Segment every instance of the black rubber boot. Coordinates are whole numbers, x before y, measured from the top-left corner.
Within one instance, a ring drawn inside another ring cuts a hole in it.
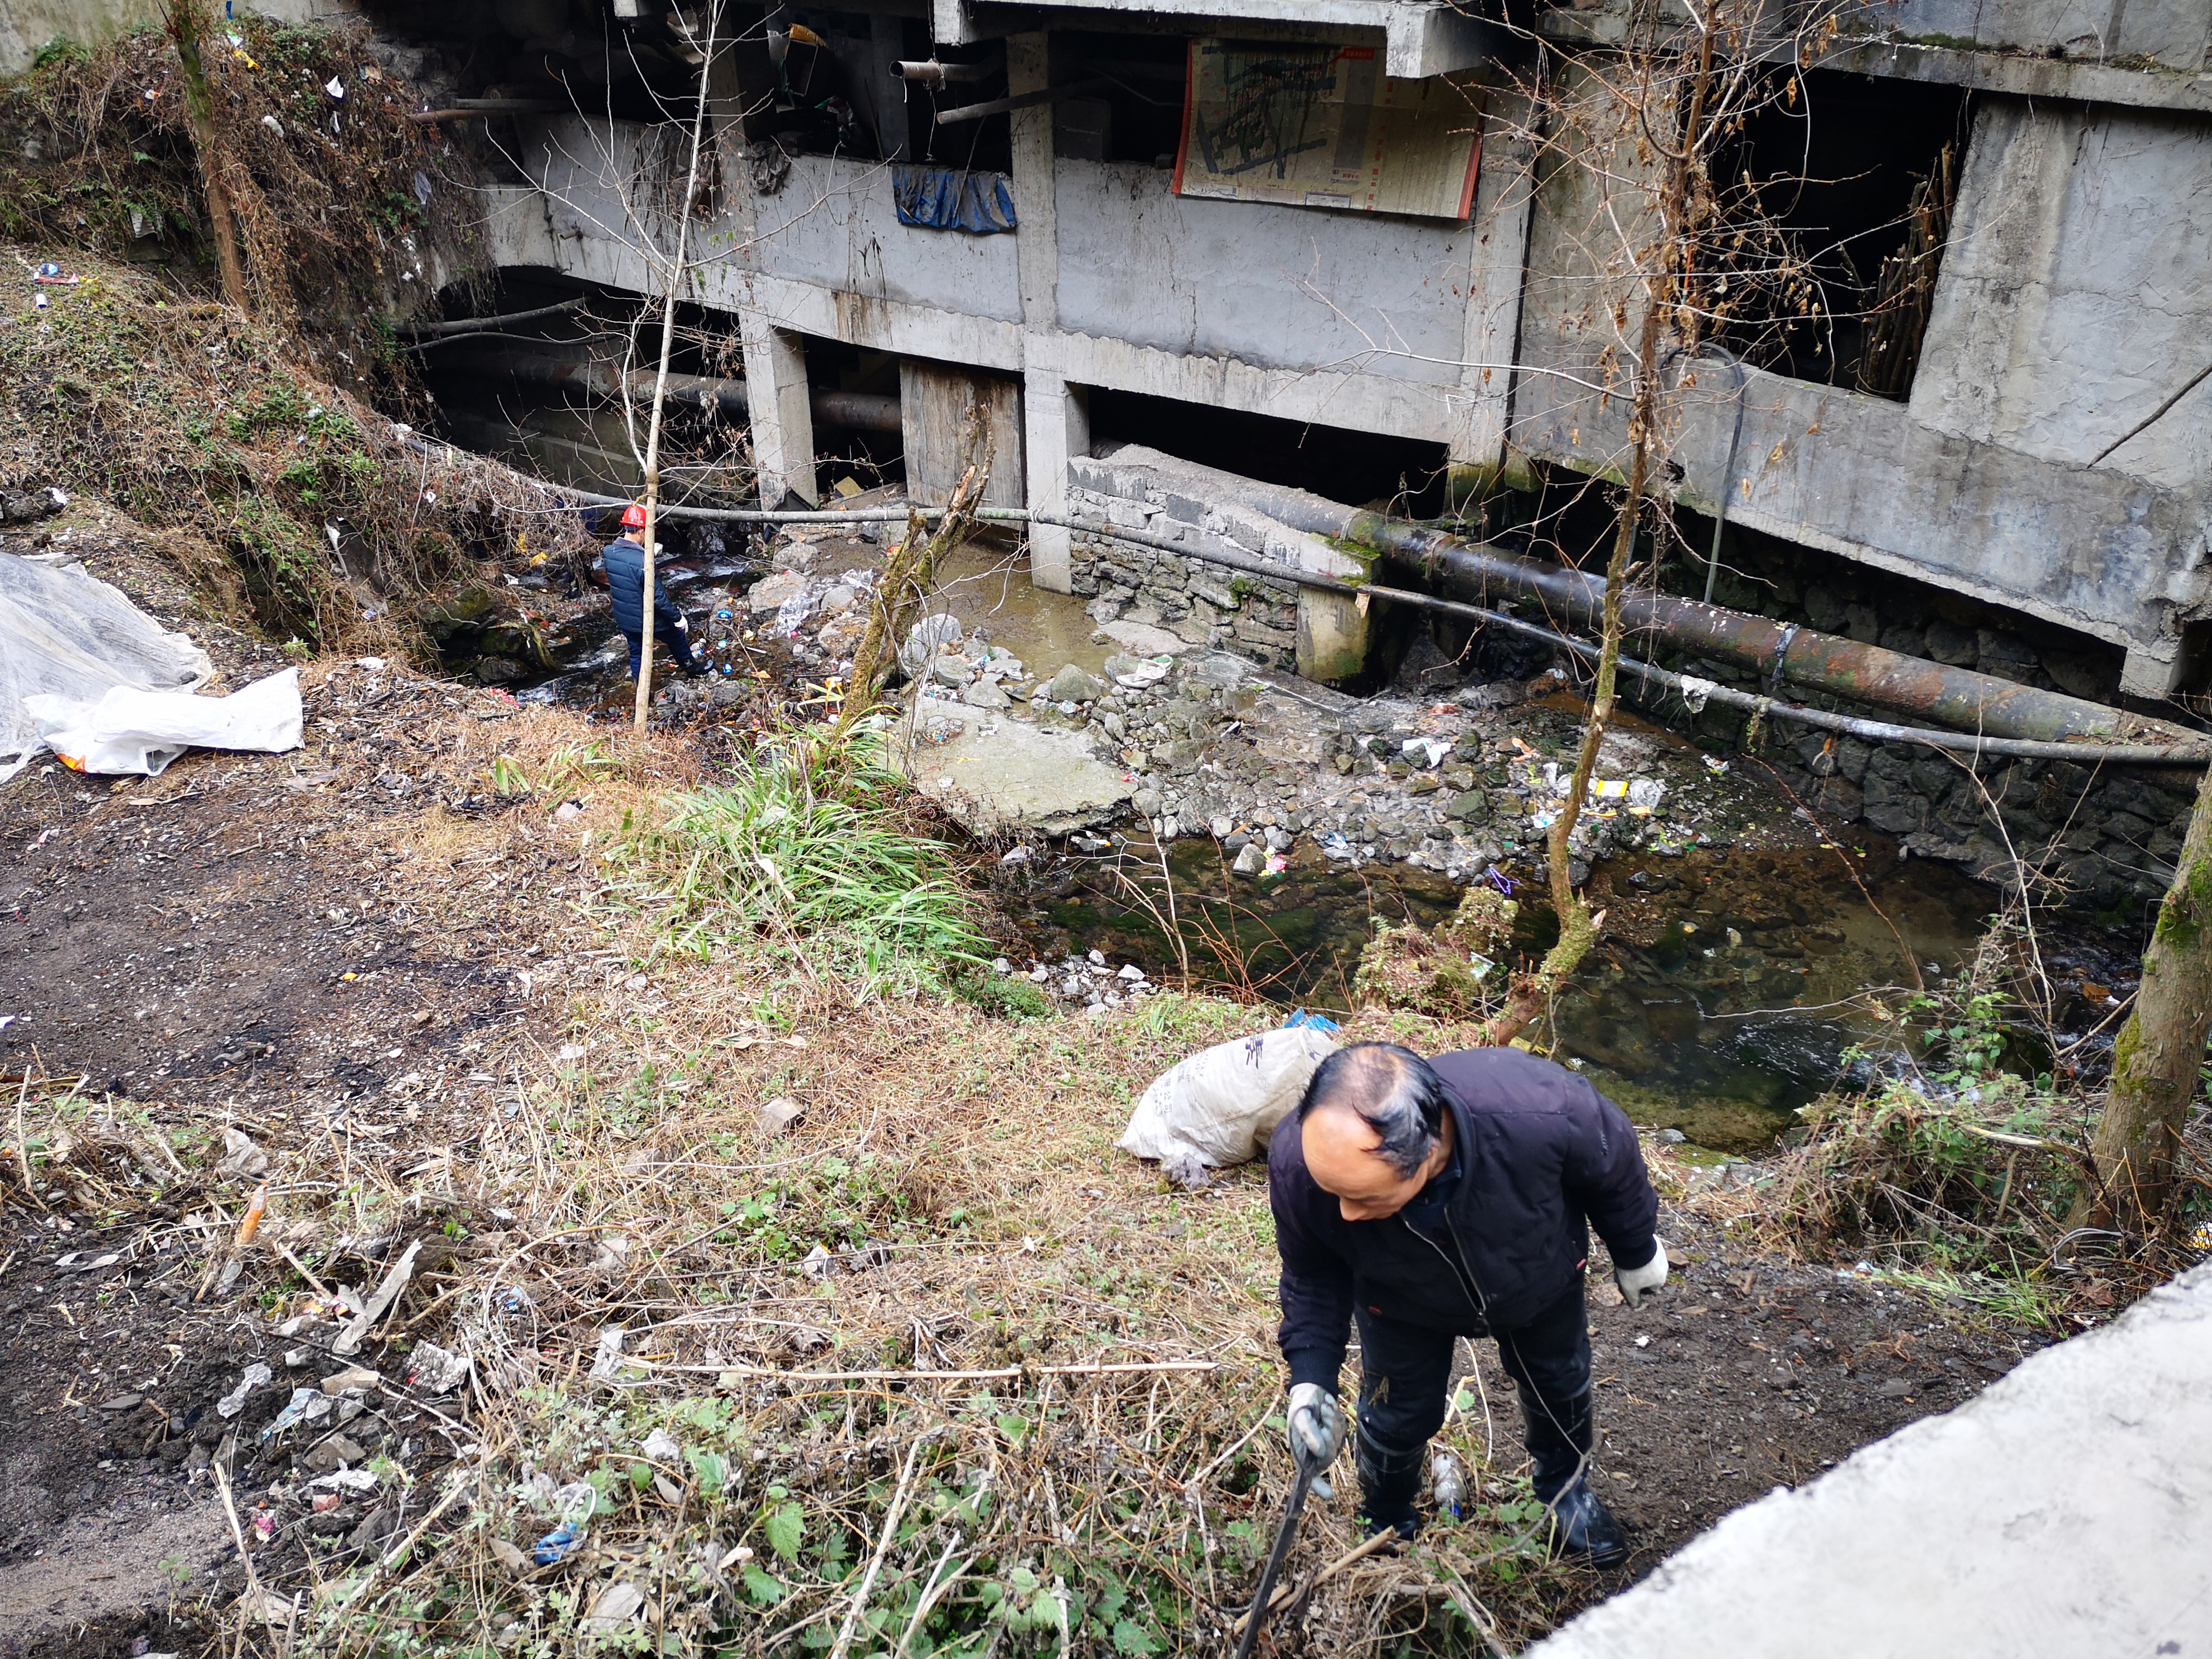
[[[1593,1567],[1613,1568],[1627,1559],[1627,1544],[1620,1525],[1588,1483],[1583,1466],[1595,1441],[1589,1392],[1567,1399],[1546,1399],[1524,1384],[1517,1386],[1528,1448],[1532,1459],[1534,1494],[1552,1510],[1553,1546],[1558,1553],[1582,1559]]]
[[[1361,1492],[1359,1517],[1364,1535],[1371,1536],[1388,1528],[1394,1528],[1408,1540],[1417,1533],[1421,1522],[1414,1506],[1420,1490],[1424,1462],[1420,1448],[1409,1454],[1386,1453],[1372,1446],[1363,1431],[1358,1436],[1356,1459]]]

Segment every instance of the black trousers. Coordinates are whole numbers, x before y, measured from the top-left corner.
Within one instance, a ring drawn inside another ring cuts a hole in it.
[[[1450,1367],[1456,1333],[1389,1320],[1363,1307],[1356,1310],[1362,1364],[1357,1446],[1365,1510],[1377,1523],[1396,1523],[1407,1513],[1420,1482],[1424,1452],[1446,1416]],[[1589,1445],[1591,1360],[1583,1281],[1578,1277],[1569,1291],[1524,1326],[1494,1334],[1504,1368],[1519,1386],[1526,1441],[1535,1461],[1538,1496],[1547,1501],[1571,1480]]]
[[[694,666],[695,659],[688,634],[683,628],[675,624],[662,623],[656,624],[655,637],[669,652],[678,669],[688,672]],[[641,670],[643,642],[640,635],[626,635],[629,649],[630,678],[635,680]]]

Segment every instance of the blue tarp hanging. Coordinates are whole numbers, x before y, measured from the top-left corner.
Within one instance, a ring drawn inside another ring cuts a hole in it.
[[[1007,174],[909,164],[894,164],[892,173],[897,217],[905,224],[982,235],[1016,230],[1017,223]]]

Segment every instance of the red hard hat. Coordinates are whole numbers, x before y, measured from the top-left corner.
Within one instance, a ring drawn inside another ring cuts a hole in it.
[[[647,526],[647,516],[644,508],[641,506],[634,503],[625,507],[621,519],[621,526],[626,529],[641,529]]]

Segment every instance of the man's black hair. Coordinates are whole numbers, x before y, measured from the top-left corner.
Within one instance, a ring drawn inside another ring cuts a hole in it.
[[[1395,1043],[1370,1042],[1351,1045],[1328,1056],[1315,1073],[1297,1110],[1300,1121],[1316,1109],[1342,1106],[1352,1110],[1381,1137],[1373,1152],[1405,1176],[1415,1175],[1431,1155],[1440,1136],[1446,1101],[1443,1082],[1421,1056]]]

